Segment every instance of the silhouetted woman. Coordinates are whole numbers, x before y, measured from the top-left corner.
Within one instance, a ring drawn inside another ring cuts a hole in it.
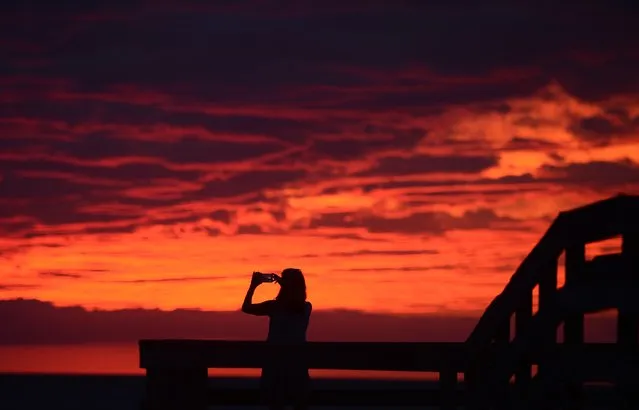
[[[253,304],[252,299],[255,290],[260,284],[265,282],[264,275],[254,272],[242,307],[242,311],[249,314],[261,316],[269,316],[269,328],[267,343],[274,345],[273,354],[266,355],[261,377],[261,387],[264,398],[272,410],[284,409],[286,405],[292,405],[295,410],[302,410],[307,408],[307,399],[309,391],[309,376],[308,369],[302,357],[297,354],[298,349],[275,348],[279,346],[304,345],[306,341],[306,333],[312,308],[311,303],[306,300],[306,285],[302,271],[298,269],[288,268],[281,272],[281,277],[274,274],[274,281],[281,285],[276,299]]]

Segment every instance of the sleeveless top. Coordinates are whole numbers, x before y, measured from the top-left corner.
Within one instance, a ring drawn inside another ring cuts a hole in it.
[[[276,305],[270,314],[269,327],[267,342],[277,344],[302,344],[306,342],[306,332],[308,327],[312,306],[310,302],[306,301],[302,312],[291,312],[280,308]]]

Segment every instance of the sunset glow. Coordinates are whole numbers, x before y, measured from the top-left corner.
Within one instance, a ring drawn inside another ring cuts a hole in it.
[[[317,310],[345,309],[366,312],[479,316],[560,212],[620,193],[639,194],[639,98],[637,38],[618,27],[636,27],[614,10],[592,14],[600,19],[595,42],[590,19],[573,19],[568,10],[482,7],[468,11],[438,7],[373,6],[365,10],[328,1],[326,8],[295,7],[288,12],[241,6],[191,6],[171,1],[154,10],[80,9],[57,13],[28,10],[2,13],[0,50],[7,58],[0,68],[0,299],[31,299],[93,310],[143,309],[237,311],[253,270],[276,272],[286,267],[299,267],[306,273],[309,297]],[[274,297],[276,285],[260,286],[257,299]]]

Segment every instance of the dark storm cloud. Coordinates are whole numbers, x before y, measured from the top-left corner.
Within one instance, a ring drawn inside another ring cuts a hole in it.
[[[499,229],[522,229],[517,224],[517,220],[496,215],[491,209],[479,209],[478,210],[465,212],[462,216],[458,217],[441,212],[417,212],[407,216],[394,218],[374,215],[364,215],[349,213],[328,213],[322,214],[311,221],[310,228],[332,227],[351,228],[364,228],[373,233],[397,233],[409,235],[420,235],[441,234],[449,230]]]
[[[14,159],[0,161],[0,172],[4,172],[6,176],[15,175],[47,175],[48,170],[53,172],[48,176],[52,179],[58,174],[82,177],[86,180],[91,180],[93,185],[132,186],[140,184],[146,184],[156,179],[171,179],[177,181],[196,181],[202,176],[202,171],[178,169],[170,169],[159,163],[125,163],[112,166],[102,166],[98,163],[90,161],[84,164],[69,163],[62,159],[40,159],[36,161],[26,161],[16,158]],[[122,152],[124,156],[130,153]]]
[[[40,146],[40,150],[53,154],[62,154],[74,158],[86,160],[106,160],[111,158],[146,157],[172,164],[197,163],[214,163],[246,160],[278,152],[282,149],[282,145],[274,143],[248,143],[241,141],[215,141],[205,140],[187,135],[175,141],[154,141],[142,140],[133,135],[122,135],[114,131],[100,131],[75,135],[73,140],[50,140],[40,137],[31,138],[31,146]],[[13,149],[24,148],[27,144],[22,140],[9,138],[2,144]]]
[[[560,145],[553,142],[537,139],[518,136],[515,136],[506,144],[501,148],[504,150],[510,150],[514,151],[523,150],[544,150],[555,149],[560,147]]]
[[[185,138],[199,136],[198,127],[208,132],[204,137],[209,139],[217,135],[239,134],[237,144],[242,142],[242,134],[253,135],[263,135],[277,140],[288,141],[303,140],[308,134],[337,132],[345,120],[333,119],[329,122],[311,119],[299,119],[269,118],[265,116],[235,115],[219,115],[194,111],[173,111],[154,105],[147,105],[143,98],[139,101],[120,102],[100,101],[99,95],[91,99],[84,99],[65,101],[35,100],[23,101],[0,104],[0,119],[23,118],[30,118],[42,121],[60,121],[72,127],[78,125],[88,123],[95,127],[104,124],[139,126],[168,125],[175,127],[189,127],[182,132]],[[138,135],[105,135],[107,136],[138,139]],[[46,131],[65,135],[64,131],[52,128]],[[100,134],[96,136],[86,135],[86,139],[99,138]],[[222,143],[204,141],[203,144]],[[110,97],[117,98],[117,92]],[[42,95],[37,95],[33,98],[42,98]],[[27,94],[21,93],[22,98]]]
[[[341,86],[367,83],[361,76],[326,69],[333,66],[396,68],[416,63],[426,65],[436,72],[459,77],[485,74],[496,68],[538,66],[542,80],[557,78],[584,95],[601,96],[609,86],[616,91],[623,85],[636,89],[637,80],[632,67],[637,67],[637,56],[618,53],[613,63],[590,67],[567,52],[583,50],[593,54],[628,50],[637,45],[637,16],[602,3],[575,17],[573,9],[565,6],[541,7],[532,3],[502,7],[492,5],[457,7],[428,6],[367,8],[362,3],[356,12],[314,13],[275,16],[271,14],[219,13],[214,7],[209,13],[176,5],[161,12],[138,9],[131,20],[69,24],[69,19],[50,17],[44,12],[22,15],[23,20],[5,27],[3,33],[8,43],[19,41],[40,45],[37,55],[43,62],[28,69],[31,75],[74,78],[80,91],[100,90],[115,84],[133,84],[160,89],[186,97],[196,97],[225,102],[258,102],[293,101],[297,98],[281,92],[283,87],[320,85]],[[418,100],[480,98],[493,90],[482,86],[478,89],[466,85],[449,94],[409,96],[413,105]],[[20,69],[19,60],[30,55],[22,51],[0,67],[0,73],[15,73]],[[48,22],[25,30],[15,26],[40,18]],[[388,96],[391,104],[402,103],[402,95]],[[471,94],[465,97],[464,88]]]
[[[249,171],[240,173],[225,180],[220,179],[206,182],[201,189],[185,196],[188,199],[219,198],[225,198],[255,193],[267,189],[274,189],[279,188],[287,184],[299,181],[307,175],[307,172],[302,170],[272,170],[274,171],[265,170],[263,171]]]
[[[268,322],[239,312],[183,310],[164,311],[160,310],[130,309],[108,311],[98,310],[89,311],[78,306],[66,307],[57,307],[49,303],[36,300],[13,299],[0,301],[0,316],[6,320],[0,330],[0,345],[29,344],[72,344],[92,342],[133,342],[143,339],[248,339],[255,340],[262,339]],[[370,313],[354,310],[317,310],[313,315],[308,331],[309,341],[372,341],[461,342],[466,339],[477,322],[480,312],[469,313],[465,316],[452,316],[447,312],[426,315],[414,314],[395,315],[391,314]],[[586,337],[588,341],[610,340],[615,333],[615,321],[610,318],[593,318],[586,327]]]
[[[0,49],[5,57],[0,60],[0,199],[0,214],[25,218],[2,220],[2,232],[23,232],[38,223],[49,226],[93,222],[84,232],[130,232],[149,210],[200,200],[264,199],[263,191],[304,182],[312,173],[312,165],[323,160],[344,162],[373,155],[380,160],[362,175],[383,177],[435,173],[477,173],[498,164],[494,154],[471,157],[418,155],[410,158],[388,156],[388,150],[411,152],[427,139],[429,129],[381,117],[399,112],[414,118],[443,111],[452,104],[477,103],[479,111],[509,112],[512,108],[497,99],[528,95],[554,79],[581,98],[596,99],[639,90],[638,16],[623,11],[617,2],[588,3],[577,16],[573,7],[524,3],[505,6],[418,2],[278,2],[214,2],[210,4],[171,1],[151,6],[126,2],[11,2],[0,5]],[[577,119],[574,130],[587,139],[601,139],[611,131],[620,134],[636,129],[636,119],[618,110],[601,118]],[[365,193],[373,189],[462,184],[457,181],[437,182],[385,181],[362,185]],[[545,148],[541,142],[516,136],[505,149]],[[541,182],[529,175],[475,182],[512,184]],[[171,215],[154,219],[165,224],[198,219],[199,215]],[[439,232],[441,221],[422,215],[420,221],[405,220]],[[387,222],[372,220],[366,225],[374,231],[388,231]],[[631,178],[608,167],[604,172],[625,182]],[[226,171],[222,166],[240,163],[248,172]],[[240,226],[240,233],[261,233],[260,227]],[[262,161],[275,169],[256,168],[253,161]],[[273,142],[246,140],[250,137],[265,137]],[[101,206],[116,201],[121,207]]]
[[[627,137],[631,136],[639,131],[639,116],[632,118],[626,110],[614,110],[607,116],[598,115],[579,119],[569,128],[575,135],[584,140],[597,144],[607,145],[612,139]]]
[[[39,276],[44,277],[64,278],[73,279],[78,279],[83,278],[83,275],[76,273],[59,272],[55,271],[41,271],[43,272],[39,272]]]
[[[248,225],[242,225],[238,226],[236,233],[236,234],[241,235],[252,235],[261,234],[265,233],[265,232],[261,226],[255,224],[252,224]]]
[[[565,184],[576,185],[592,188],[607,188],[639,183],[639,165],[629,160],[614,162],[596,161],[584,163],[571,163],[564,166],[553,166],[549,165],[542,167],[542,172],[549,177],[560,181]]]
[[[364,135],[368,137],[364,139],[351,139],[317,140],[313,141],[309,155],[313,155],[321,159],[329,159],[346,161],[361,157],[371,153],[389,150],[413,150],[428,132],[425,130],[416,128],[406,129],[382,127],[377,127],[368,125],[362,129]]]
[[[533,184],[545,181],[541,179],[536,178],[532,175],[527,173],[520,175],[512,175],[496,178],[479,178],[470,183],[468,181],[452,180],[423,181],[419,180],[389,181],[376,182],[361,185],[364,192],[369,192],[374,190],[395,189],[405,189],[431,187],[452,188],[471,185],[476,185],[480,186],[487,185],[499,185],[503,184],[508,185]]]
[[[437,173],[478,173],[482,171],[498,164],[498,158],[495,156],[446,156],[417,155],[409,157],[385,157],[378,160],[377,164],[368,170],[360,173],[363,176],[380,176],[403,175]]]
[[[40,287],[39,285],[23,284],[4,284],[0,283],[0,290],[7,291],[19,291],[27,289],[35,289]]]

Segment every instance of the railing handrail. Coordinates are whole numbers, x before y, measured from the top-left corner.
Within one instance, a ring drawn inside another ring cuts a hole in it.
[[[540,283],[545,265],[557,260],[563,251],[573,245],[583,245],[612,238],[630,231],[637,232],[639,228],[639,196],[620,194],[614,197],[560,213],[530,253],[526,256],[502,291],[489,305],[466,341],[471,346],[480,347],[489,343],[495,336],[500,325],[516,312],[526,293],[531,292]]]
[[[277,346],[260,341],[199,340],[143,340],[139,341],[140,361],[140,368],[165,367],[189,367],[194,366],[212,368],[261,368],[265,358],[275,354],[277,349],[284,349],[287,354],[303,353],[307,366],[312,369],[406,371],[440,372],[445,371],[463,372],[469,360],[466,343],[460,342],[316,342],[312,341],[300,346]]]

